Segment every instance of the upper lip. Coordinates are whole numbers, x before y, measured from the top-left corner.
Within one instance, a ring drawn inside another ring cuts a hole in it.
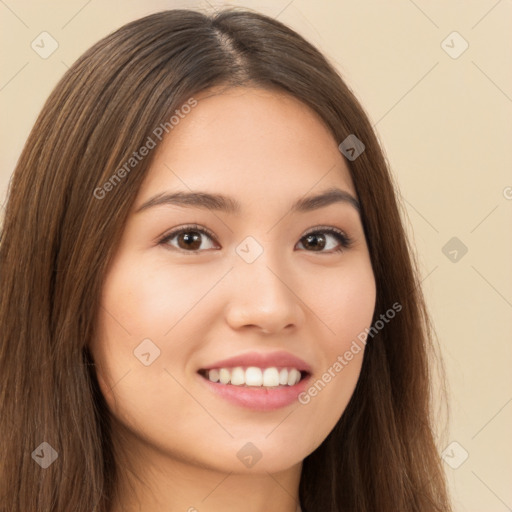
[[[282,351],[268,353],[254,352],[250,352],[229,358],[217,361],[201,369],[206,370],[214,368],[249,367],[258,367],[262,368],[277,367],[282,367],[295,368],[300,371],[311,373],[312,370],[310,365],[298,357],[290,353]]]

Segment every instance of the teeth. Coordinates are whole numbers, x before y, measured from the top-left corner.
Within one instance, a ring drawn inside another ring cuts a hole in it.
[[[219,370],[219,378],[221,383],[223,384],[227,384],[230,382],[231,376],[230,371],[227,369],[223,368]]]
[[[279,373],[277,369],[278,368],[271,367],[273,368],[268,368],[264,370],[263,375],[263,386],[268,387],[274,387],[279,385]]]
[[[238,386],[269,387],[276,387],[280,385],[285,385],[292,386],[298,383],[301,379],[301,375],[300,371],[294,368],[286,368],[278,369],[275,367],[271,367],[263,369],[256,367],[249,367],[245,370],[241,367],[225,368],[207,370],[206,373],[208,379],[213,382],[219,382],[222,384],[229,384]]]
[[[209,371],[209,376],[210,380],[214,382],[218,382],[219,380],[219,372],[217,369],[213,369]]]
[[[299,381],[300,379],[300,372],[294,369],[293,369],[289,372],[288,377],[288,385],[293,385]]]
[[[243,385],[245,382],[245,373],[242,368],[237,367],[239,368],[234,368],[231,373],[231,377],[230,380],[231,384],[236,385]],[[210,374],[210,381],[211,379],[211,372]],[[226,370],[228,373],[229,375],[229,371]]]
[[[261,369],[256,367],[249,367],[245,372],[245,384],[249,386],[262,386],[263,382],[263,375]]]

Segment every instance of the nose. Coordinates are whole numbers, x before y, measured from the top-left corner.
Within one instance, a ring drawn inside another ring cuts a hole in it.
[[[264,334],[278,333],[284,330],[292,331],[300,327],[304,320],[303,302],[298,296],[296,290],[298,286],[290,271],[285,271],[276,267],[275,261],[270,267],[268,259],[261,257],[252,263],[239,262],[231,276],[231,280],[226,316],[226,320],[232,329],[257,329]]]

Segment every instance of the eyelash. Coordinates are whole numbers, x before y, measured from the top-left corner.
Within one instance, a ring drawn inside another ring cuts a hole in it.
[[[332,227],[327,227],[319,226],[306,233],[301,237],[300,241],[312,234],[325,233],[334,236],[340,245],[337,249],[328,251],[306,251],[309,252],[317,252],[327,254],[331,254],[343,252],[353,244],[353,239],[342,231]],[[215,241],[215,237],[211,231],[194,224],[183,226],[165,235],[158,243],[160,245],[166,246],[184,253],[198,254],[204,250],[200,250],[188,251],[180,248],[169,246],[168,242],[177,236],[184,233],[191,232],[196,232],[207,236]]]

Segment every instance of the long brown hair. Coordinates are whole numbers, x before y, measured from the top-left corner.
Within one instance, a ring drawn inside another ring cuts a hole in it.
[[[377,138],[361,105],[331,64],[302,37],[276,20],[252,12],[230,9],[211,16],[188,10],[168,10],[131,22],[95,44],[66,73],[48,99],[28,139],[12,177],[0,245],[0,454],[0,499],[2,512],[108,511],[114,498],[118,474],[112,448],[109,411],[99,390],[87,344],[94,338],[104,274],[114,253],[130,209],[153,158],[152,151],[117,182],[109,181],[161,124],[193,96],[212,87],[250,85],[289,92],[319,114],[339,143],[352,133],[365,144],[365,150],[357,159],[347,161],[361,206],[361,213],[377,287],[375,320],[398,301],[403,310],[367,343],[359,382],[343,416],[322,444],[304,460],[299,493],[304,512],[418,512],[451,510],[443,470],[436,447],[430,399],[431,381],[429,358],[433,338],[413,253],[403,226],[394,185]],[[58,455],[57,462],[45,468],[35,462],[37,457],[49,457],[49,447],[40,443],[48,443]],[[96,191],[110,182],[108,197],[101,199]]]

